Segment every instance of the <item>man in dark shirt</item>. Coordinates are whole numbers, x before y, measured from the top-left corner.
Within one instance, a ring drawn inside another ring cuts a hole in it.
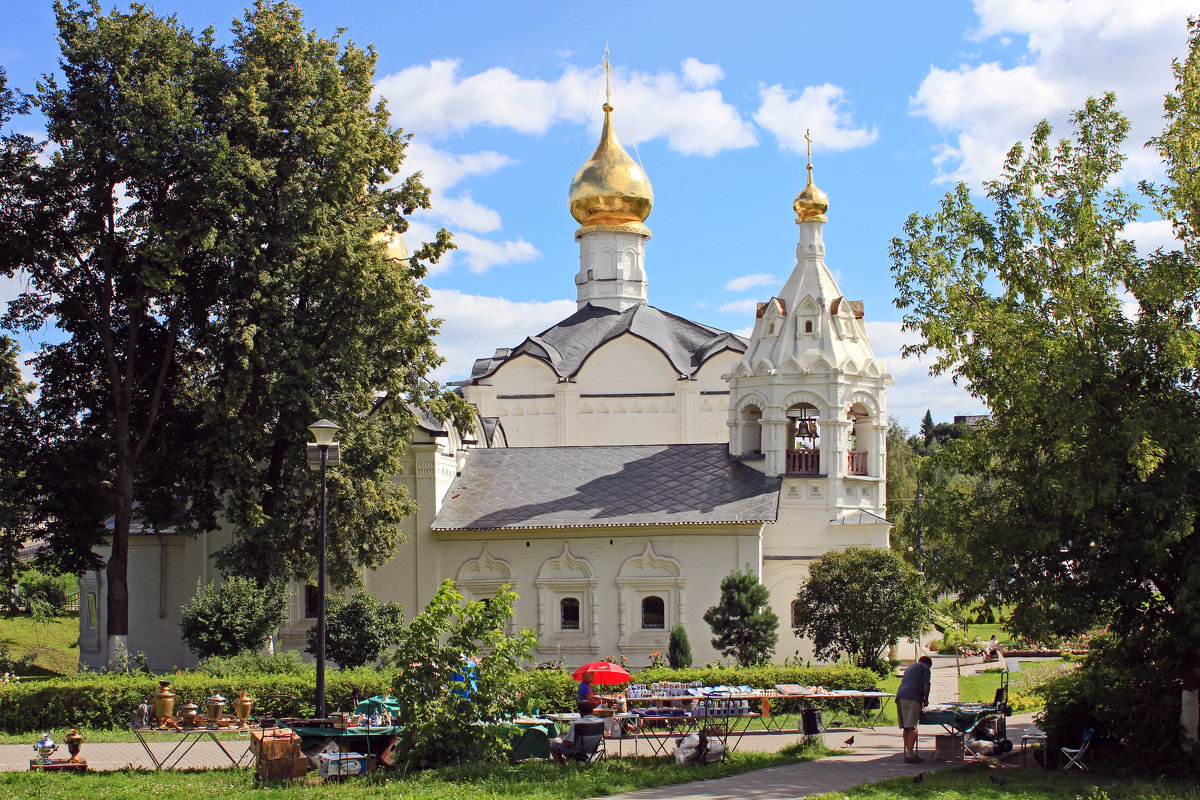
[[[920,763],[924,760],[917,754],[917,728],[921,711],[928,705],[931,682],[931,669],[932,661],[929,656],[922,656],[906,669],[896,695],[899,722],[902,732],[906,763]]]

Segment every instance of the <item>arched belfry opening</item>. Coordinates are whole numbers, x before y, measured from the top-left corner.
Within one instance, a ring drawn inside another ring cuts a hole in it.
[[[818,409],[810,403],[798,403],[788,408],[786,412],[789,435],[786,456],[786,475],[820,475],[820,426]]]
[[[740,411],[741,433],[740,453],[745,456],[756,455],[762,453],[762,410],[757,405],[749,404]]]
[[[847,456],[847,474],[852,475],[865,476],[869,474],[869,456],[876,445],[874,432],[870,427],[871,414],[864,404],[860,403],[851,405],[846,415],[850,423]]]

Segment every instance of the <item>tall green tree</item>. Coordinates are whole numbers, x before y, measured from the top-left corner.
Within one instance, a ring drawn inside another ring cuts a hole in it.
[[[197,37],[170,18],[159,18],[140,6],[102,16],[96,6],[56,3],[63,81],[45,75],[32,101],[47,123],[44,144],[6,136],[3,155],[4,247],[0,249],[0,275],[27,274],[29,288],[10,304],[2,324],[9,329],[35,331],[52,322],[64,338],[42,346],[33,362],[40,385],[39,409],[48,441],[42,468],[45,530],[64,565],[76,570],[97,565],[90,548],[110,532],[112,544],[106,565],[109,645],[128,634],[127,551],[136,495],[151,509],[153,486],[171,485],[177,470],[160,445],[164,419],[173,414],[179,377],[219,296],[220,274],[213,267],[212,246],[228,226],[225,193],[236,185],[224,139],[211,133],[227,71],[209,34]],[[45,164],[34,157],[45,151]]]
[[[1200,544],[1194,528],[1200,505],[1200,392],[1196,318],[1200,293],[1200,276],[1194,256],[1161,254],[1143,263],[1123,233],[1138,207],[1113,183],[1124,160],[1120,148],[1129,128],[1110,95],[1091,99],[1072,117],[1072,138],[1054,142],[1049,124],[1038,124],[1028,144],[1011,149],[1000,177],[984,185],[992,211],[978,209],[965,186],[957,186],[934,215],[912,215],[892,247],[899,308],[905,309],[905,327],[924,336],[904,354],[936,353],[933,372],[950,374],[990,408],[991,425],[931,456],[951,469],[978,477],[970,490],[938,492],[934,506],[943,523],[929,577],[964,596],[1017,605],[1014,623],[1026,634],[1073,635],[1105,622],[1140,658],[1147,654],[1195,687],[1200,635]],[[1195,151],[1180,145],[1174,134],[1194,142],[1198,34],[1194,25],[1188,62],[1178,66],[1178,100],[1168,100],[1168,130],[1160,141],[1170,181],[1159,195],[1187,230],[1194,201]],[[1195,719],[1195,693],[1184,692],[1183,718]]]
[[[929,593],[917,572],[895,553],[887,549],[850,547],[843,551],[830,551],[811,563],[808,576],[798,592],[795,634],[813,640],[815,655],[822,660],[847,656],[857,665],[886,674],[885,648],[903,638],[916,636],[929,626],[932,616]]]
[[[393,480],[414,422],[403,400],[468,424],[466,405],[425,378],[441,361],[432,344],[438,323],[429,317],[428,290],[418,281],[451,243],[445,231],[404,261],[388,258],[383,238],[407,230],[405,215],[429,205],[429,193],[416,175],[399,180],[408,136],[391,124],[385,102],[372,99],[376,53],[304,30],[300,10],[286,3],[259,2],[235,23],[229,63],[233,73],[226,108],[230,147],[247,168],[230,201],[237,205],[238,227],[227,243],[234,269],[217,324],[202,344],[212,361],[190,386],[203,412],[204,451],[212,470],[213,497],[220,497],[236,538],[218,557],[223,569],[265,581],[279,577],[303,578],[315,574],[314,519],[318,482],[306,465],[307,426],[323,417],[341,425],[342,465],[329,471],[329,564],[334,585],[353,584],[360,566],[375,567],[392,557],[400,537],[399,521],[415,507]]]
[[[769,608],[769,592],[753,571],[748,568],[731,572],[721,581],[719,604],[708,609],[702,617],[715,634],[711,644],[724,656],[733,656],[741,666],[749,666],[767,661],[771,656],[778,641],[778,616]]]
[[[920,432],[924,440],[924,444],[928,446],[932,439],[934,427],[934,423],[930,409],[927,409],[921,421]]]
[[[4,453],[0,463],[0,573],[3,577],[0,600],[0,607],[9,607],[13,589],[16,585],[19,552],[26,540],[34,535],[33,514],[37,491],[35,458],[38,442],[35,410],[30,396],[35,387],[33,383],[23,381],[18,362],[19,351],[15,340],[0,334],[0,442],[4,443]]]

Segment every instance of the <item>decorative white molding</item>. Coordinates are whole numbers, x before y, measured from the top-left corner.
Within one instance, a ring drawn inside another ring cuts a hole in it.
[[[509,562],[493,557],[485,543],[478,557],[466,561],[460,566],[455,579],[456,586],[470,599],[478,599],[491,596],[503,586],[512,584],[512,569]]]

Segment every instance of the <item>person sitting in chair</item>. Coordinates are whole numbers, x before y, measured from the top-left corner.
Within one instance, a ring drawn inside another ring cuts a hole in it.
[[[577,708],[580,718],[572,722],[567,731],[561,736],[551,740],[550,745],[551,758],[557,761],[561,761],[574,749],[576,730],[576,726],[580,724],[603,722],[601,718],[593,714],[595,706],[589,701],[583,700],[578,703]]]
[[[999,658],[999,643],[996,635],[993,634],[990,640],[983,644],[983,648],[985,659],[985,661],[995,658]]]

